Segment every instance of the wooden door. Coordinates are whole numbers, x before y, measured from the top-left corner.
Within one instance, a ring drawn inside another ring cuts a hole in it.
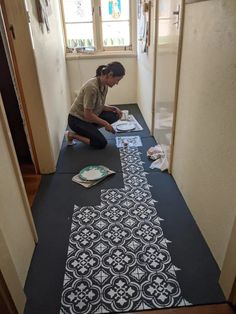
[[[16,314],[18,313],[14,303],[10,294],[8,288],[4,279],[1,270],[0,272],[0,313],[9,314]]]
[[[3,75],[0,76],[0,90],[2,97],[10,129],[16,152],[18,158],[19,164],[27,164],[32,162],[30,151],[27,141],[22,118],[14,85],[11,74],[3,41],[2,35],[1,33],[0,40],[0,71]]]
[[[174,123],[177,99],[179,69],[181,41],[183,14],[183,0],[159,0],[157,6],[157,21],[158,25],[157,30],[157,40],[155,78],[153,121],[152,129],[154,137],[161,146],[166,155],[168,162],[170,163],[173,138]]]
[[[1,39],[0,46],[1,62],[0,66],[2,71],[4,71],[0,86],[2,96],[13,140],[19,163],[21,165],[29,164],[34,174],[39,173],[39,168],[37,156],[35,148],[28,114],[25,104],[24,95],[15,54],[13,41],[15,40],[15,31],[13,25],[9,25],[4,0],[0,0],[0,25]]]

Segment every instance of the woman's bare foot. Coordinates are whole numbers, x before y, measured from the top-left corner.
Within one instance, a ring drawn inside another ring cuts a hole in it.
[[[66,131],[65,136],[67,143],[67,145],[72,145],[76,144],[76,141],[80,141],[84,143],[89,145],[90,143],[90,139],[83,136],[77,134],[71,131]]]
[[[73,134],[71,131],[66,131],[65,134],[65,138],[68,146],[70,146],[76,144],[76,141],[74,141]]]

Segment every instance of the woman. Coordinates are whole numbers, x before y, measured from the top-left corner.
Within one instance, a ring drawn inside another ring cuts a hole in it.
[[[78,140],[95,148],[103,149],[107,145],[107,141],[98,128],[103,126],[108,132],[115,133],[115,132],[111,124],[121,118],[121,111],[117,108],[113,106],[106,106],[105,103],[108,88],[118,84],[125,74],[125,70],[122,64],[118,62],[113,62],[106,65],[102,65],[97,68],[95,77],[87,81],[81,88],[77,97],[71,107],[68,118],[68,125],[73,132],[67,131],[65,135],[69,146],[73,143],[73,139]]]

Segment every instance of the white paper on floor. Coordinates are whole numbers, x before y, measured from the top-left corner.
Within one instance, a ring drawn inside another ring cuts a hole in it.
[[[133,115],[129,115],[128,118],[128,120],[119,120],[112,124],[113,128],[119,133],[123,132],[125,131],[121,131],[117,130],[116,126],[121,124],[127,124],[129,122],[135,125],[135,129],[128,131],[131,132],[139,131],[143,130],[142,126],[140,125]]]
[[[151,170],[152,169],[156,168],[161,170],[162,171],[168,170],[168,162],[166,156],[161,156],[161,157],[154,161],[152,163],[150,166]]]
[[[116,137],[116,144],[117,148],[123,148],[128,146],[129,147],[138,147],[142,146],[141,138],[138,136],[123,136],[121,137]]]

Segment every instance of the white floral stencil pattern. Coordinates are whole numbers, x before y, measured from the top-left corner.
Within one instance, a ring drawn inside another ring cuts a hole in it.
[[[182,297],[180,286],[176,277],[177,267],[173,265],[168,248],[169,241],[164,237],[161,225],[161,219],[155,206],[157,201],[153,199],[140,156],[140,152],[135,148],[124,149],[120,147],[120,154],[124,183],[124,188],[101,190],[101,204],[92,206],[74,206],[68,250],[61,303],[61,314],[93,314],[115,312],[123,312],[150,309],[181,306],[190,304]]]
[[[120,137],[116,136],[116,144],[117,148],[125,148],[126,146],[133,147],[140,147],[142,146],[142,142],[140,137],[138,136],[124,136]]]

